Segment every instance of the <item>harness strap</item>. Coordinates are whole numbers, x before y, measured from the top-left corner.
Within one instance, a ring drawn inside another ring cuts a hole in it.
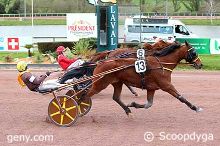
[[[61,90],[66,88],[69,87],[73,86],[86,81],[97,78],[101,78],[106,75],[111,73],[116,72],[120,70],[126,69],[127,68],[135,66],[132,64],[130,65],[123,65],[109,70],[96,74],[92,76],[83,78],[78,80],[74,82],[66,83],[65,85],[58,87],[57,91],[58,90]]]
[[[174,70],[164,67],[163,66],[163,70],[166,70],[172,72]]]
[[[126,52],[115,56],[115,58],[127,58],[134,53],[131,52]]]
[[[163,64],[170,65],[177,64],[175,63],[170,63],[162,62],[158,59],[160,58],[157,58],[155,55],[155,57],[160,65],[160,67],[163,71],[166,70],[172,72],[174,70],[164,67],[163,68]]]
[[[109,52],[105,57],[104,61],[105,60],[107,60],[109,55]]]
[[[192,61],[194,62],[198,60],[199,59],[201,58],[197,57]]]
[[[145,73],[140,73],[141,77],[141,85],[143,91],[145,84]]]

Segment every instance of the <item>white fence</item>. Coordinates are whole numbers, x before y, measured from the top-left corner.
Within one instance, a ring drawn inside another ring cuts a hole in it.
[[[142,14],[146,16],[207,16],[205,17],[210,16],[210,13],[202,13],[192,12],[194,13],[188,12],[172,13],[163,13],[147,12],[143,12]],[[36,17],[66,17],[66,13],[34,13],[33,16]],[[0,18],[11,18],[26,17],[30,17],[32,16],[31,13],[26,13],[28,14],[0,14]],[[136,12],[132,13],[130,12],[126,13],[126,12],[124,13],[119,13],[119,16],[133,16],[137,14]],[[220,13],[213,13],[214,18],[216,16],[220,16]]]

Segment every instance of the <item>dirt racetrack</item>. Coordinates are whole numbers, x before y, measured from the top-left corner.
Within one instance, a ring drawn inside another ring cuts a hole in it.
[[[172,81],[177,90],[186,98],[191,102],[205,109],[200,113],[196,113],[167,93],[159,90],[156,93],[153,106],[148,110],[131,108],[134,118],[128,118],[122,108],[112,100],[112,87],[110,86],[97,95],[93,96],[93,105],[91,111],[85,116],[81,118],[71,127],[63,128],[50,123],[44,122],[47,115],[47,107],[53,95],[42,95],[38,93],[30,92],[28,89],[19,87],[16,80],[17,76],[17,71],[6,71],[0,70],[0,109],[1,113],[0,122],[0,145],[38,145],[50,145],[57,146],[72,145],[105,146],[133,145],[137,146],[141,145],[168,146],[179,145],[177,146],[186,145],[190,146],[201,145],[219,146],[220,144],[220,81],[220,72],[192,71],[185,72],[175,71],[172,75]],[[144,103],[146,99],[146,92],[136,88],[139,94],[139,98],[134,98],[125,86],[122,95],[122,100],[127,104],[133,101],[140,103]],[[24,141],[20,135],[27,135],[32,137],[36,135],[53,135],[53,140],[49,141],[37,140],[39,141]],[[152,134],[155,136],[151,142]]]

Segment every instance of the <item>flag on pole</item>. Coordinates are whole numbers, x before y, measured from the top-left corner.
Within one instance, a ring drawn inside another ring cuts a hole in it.
[[[93,5],[98,5],[98,0],[88,0],[89,3]]]

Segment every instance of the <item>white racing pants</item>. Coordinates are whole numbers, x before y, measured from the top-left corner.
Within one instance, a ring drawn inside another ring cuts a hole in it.
[[[81,59],[79,59],[77,60],[70,65],[67,69],[68,70],[72,68],[74,68],[78,67],[84,63],[85,63],[85,61]]]
[[[42,83],[38,88],[39,91],[44,91],[52,89],[54,89],[63,85],[64,84],[59,84],[57,81],[57,79],[52,79],[54,80],[49,80],[42,82]]]

